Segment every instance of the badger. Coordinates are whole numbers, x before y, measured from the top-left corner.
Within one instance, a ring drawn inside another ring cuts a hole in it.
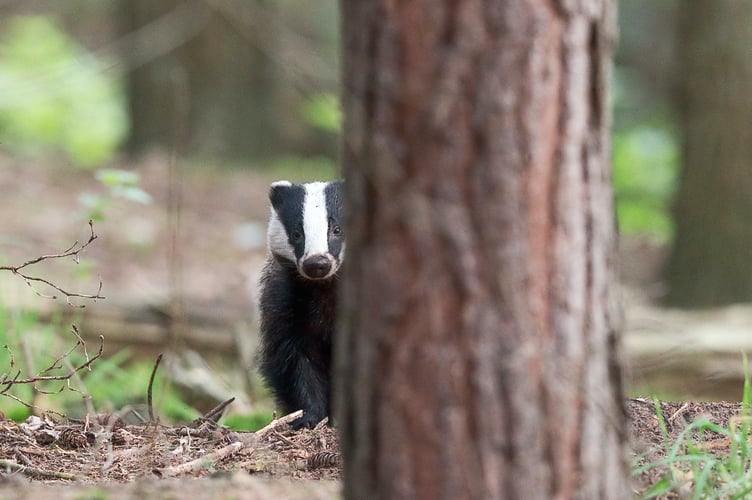
[[[268,256],[260,281],[260,373],[268,385],[277,403],[286,414],[301,409],[305,414],[291,425],[295,428],[312,427],[330,414],[332,347],[335,330],[337,303],[337,279],[344,258],[345,244],[342,226],[343,180],[329,182],[315,182],[303,184],[294,184],[288,181],[278,181],[271,184],[269,194],[271,213],[268,228]]]

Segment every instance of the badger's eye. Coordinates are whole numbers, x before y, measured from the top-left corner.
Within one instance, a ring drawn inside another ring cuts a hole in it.
[[[303,234],[301,230],[299,229],[295,229],[292,233],[292,237],[293,241],[301,241],[303,237]]]
[[[342,231],[340,226],[338,224],[334,224],[332,228],[332,234],[337,236],[341,235]]]

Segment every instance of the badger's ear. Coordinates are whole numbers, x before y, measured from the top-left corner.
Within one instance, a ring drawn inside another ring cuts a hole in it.
[[[292,186],[292,183],[286,180],[281,180],[272,183],[270,187],[269,194],[269,198],[272,205],[275,209],[279,207],[284,197],[284,193]]]

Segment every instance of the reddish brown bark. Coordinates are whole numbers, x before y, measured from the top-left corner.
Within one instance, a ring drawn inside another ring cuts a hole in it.
[[[339,419],[345,463],[345,490],[347,498],[620,498],[626,496],[623,411],[612,288],[614,240],[605,90],[613,38],[611,1],[343,0],[345,129],[343,151],[348,193],[348,256],[343,298],[344,319],[337,348]]]

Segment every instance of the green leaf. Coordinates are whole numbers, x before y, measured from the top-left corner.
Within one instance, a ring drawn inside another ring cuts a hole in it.
[[[139,174],[135,172],[119,169],[111,169],[103,168],[95,172],[95,178],[101,182],[106,186],[111,187],[137,186],[139,179]]]
[[[119,197],[130,201],[146,205],[151,203],[152,199],[148,193],[142,189],[136,186],[126,186],[122,187],[115,187],[112,191],[113,196]]]
[[[334,94],[330,93],[321,93],[308,98],[304,103],[302,109],[303,117],[310,125],[323,130],[331,132],[338,132],[341,128],[341,114],[338,97]]]

